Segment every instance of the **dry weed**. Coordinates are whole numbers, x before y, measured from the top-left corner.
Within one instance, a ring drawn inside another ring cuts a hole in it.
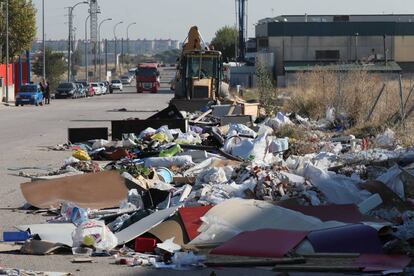
[[[286,109],[314,119],[324,118],[327,107],[334,107],[337,113],[346,114],[354,127],[361,127],[368,125],[379,125],[388,123],[390,118],[401,110],[401,105],[398,79],[386,79],[382,76],[377,74],[371,74],[364,70],[354,71],[347,73],[340,73],[320,69],[310,73],[298,74],[296,84],[289,88],[291,95],[291,99],[287,104]],[[378,97],[383,84],[386,84],[385,89],[378,101],[368,121],[368,116]],[[410,89],[410,85],[407,80],[403,85],[404,95],[405,100]],[[411,98],[409,105],[413,101]]]

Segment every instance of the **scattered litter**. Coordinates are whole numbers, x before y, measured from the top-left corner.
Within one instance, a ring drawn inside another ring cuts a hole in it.
[[[403,255],[414,256],[410,243],[414,238],[414,151],[399,146],[396,133],[389,129],[375,137],[362,137],[341,131],[349,125],[349,117],[331,107],[327,108],[326,117],[316,121],[293,114],[280,113],[267,118],[257,118],[257,104],[248,119],[238,117],[247,115],[249,105],[235,101],[219,106],[206,106],[200,111],[182,113],[176,108],[170,107],[154,115],[151,120],[136,120],[128,127],[130,121],[119,121],[114,140],[97,139],[75,144],[61,144],[51,149],[71,151],[61,167],[55,170],[45,168],[46,173],[31,175],[29,171],[18,169],[23,176],[31,177],[33,181],[21,184],[22,193],[28,205],[54,215],[43,224],[17,226],[18,232],[8,231],[3,233],[4,241],[25,243],[18,248],[0,243],[0,251],[20,249],[22,253],[35,255],[58,254],[67,250],[74,255],[73,263],[92,263],[95,256],[114,258],[115,264],[163,269],[189,270],[212,266],[273,266],[274,270],[361,271],[403,270],[409,263]],[[344,262],[342,268],[336,264],[336,258]],[[378,256],[377,263],[371,256]]]

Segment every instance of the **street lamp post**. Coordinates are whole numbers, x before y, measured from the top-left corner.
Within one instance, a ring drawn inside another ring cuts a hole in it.
[[[89,4],[89,2],[87,1],[83,1],[75,4],[75,5],[68,8],[69,10],[69,26],[68,45],[68,82],[72,81],[71,80],[71,58],[72,38],[73,20],[73,11],[76,7],[77,6],[83,4]]]
[[[87,28],[87,24],[90,17],[90,15],[89,14],[86,18],[85,23],[85,42],[84,40],[85,46],[85,77],[87,84],[88,82],[89,77],[88,74],[88,45]]]
[[[102,65],[101,58],[101,34],[100,29],[101,31],[101,26],[104,22],[113,20],[111,19],[113,18],[107,18],[103,20],[102,20],[99,25],[98,28],[98,48],[99,64],[99,82],[101,79],[101,69]]]
[[[116,29],[118,25],[123,24],[123,21],[121,21],[116,24],[115,25],[113,31],[115,48],[114,52],[115,56],[115,73],[117,70],[117,44]]]
[[[132,26],[137,24],[137,22],[132,22],[134,23],[130,23],[127,27],[126,31],[127,41],[127,48],[126,52],[129,57],[129,28]]]

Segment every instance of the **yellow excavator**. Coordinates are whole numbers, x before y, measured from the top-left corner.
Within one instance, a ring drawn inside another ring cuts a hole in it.
[[[175,91],[175,95],[170,104],[174,105],[180,110],[192,112],[198,110],[211,103],[218,104],[222,101],[230,98],[229,85],[223,81],[223,64],[221,52],[210,48],[205,44],[197,27],[193,26],[190,30],[178,62],[176,75],[172,85]]]

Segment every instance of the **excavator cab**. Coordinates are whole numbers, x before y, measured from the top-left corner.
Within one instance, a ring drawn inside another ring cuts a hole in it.
[[[182,66],[183,66],[182,70],[183,74],[182,90],[187,92],[184,95],[187,100],[198,99],[215,100],[218,96],[218,90],[221,79],[221,53],[214,51],[207,51],[205,52],[196,52],[190,53],[184,56]]]
[[[202,48],[201,43],[202,39],[198,31],[197,27],[192,27],[188,37],[188,42],[184,44],[183,51],[180,58],[175,80],[175,96],[171,103],[175,105],[179,110],[192,111],[198,110],[212,102],[217,102],[222,96],[222,82],[223,76],[222,69],[222,54],[218,51],[210,50],[208,47]]]

